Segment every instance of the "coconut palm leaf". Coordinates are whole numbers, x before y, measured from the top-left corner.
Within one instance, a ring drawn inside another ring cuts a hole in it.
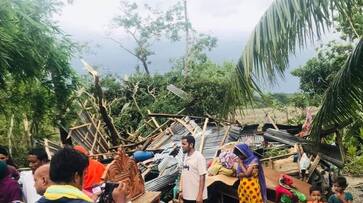
[[[241,91],[245,88],[253,88],[251,79],[255,77],[257,82],[267,81],[273,84],[278,76],[283,76],[289,63],[289,56],[295,53],[296,48],[303,48],[309,40],[319,39],[321,35],[330,27],[334,12],[338,12],[348,14],[350,6],[354,0],[347,0],[343,1],[339,0],[275,0],[259,21],[251,35],[243,51],[243,54],[240,58],[236,68],[238,73],[235,75],[240,90],[238,94],[251,94],[241,96],[244,98],[251,98],[253,91]]]
[[[331,126],[336,126],[343,123],[348,123],[352,120],[359,117],[359,114],[363,112],[363,39],[362,37],[356,47],[344,65],[337,74],[329,87],[324,94],[323,101],[319,111],[314,119],[311,134],[316,141],[320,141],[320,133],[321,129],[328,128]]]

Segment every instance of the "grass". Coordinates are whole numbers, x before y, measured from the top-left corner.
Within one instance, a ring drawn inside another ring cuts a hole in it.
[[[272,108],[247,109],[242,112],[238,112],[236,113],[237,115],[233,118],[232,119],[238,120],[240,123],[245,124],[259,124],[261,125],[265,123],[270,123],[269,119],[266,116],[266,112],[276,124],[297,124],[299,123],[295,121],[301,121],[301,125],[304,121],[305,117],[305,113],[306,112],[301,109],[292,107],[287,107],[286,110],[280,110]],[[317,111],[317,108],[315,107],[310,107],[314,115]]]

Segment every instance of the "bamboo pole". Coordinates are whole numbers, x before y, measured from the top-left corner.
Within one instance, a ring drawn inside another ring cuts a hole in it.
[[[164,132],[163,131],[160,127],[159,123],[156,121],[155,117],[151,117],[152,122],[153,122],[156,127],[157,128],[158,128],[160,132]],[[149,110],[147,110],[148,114],[151,114],[151,111]]]
[[[204,145],[205,139],[205,133],[209,119],[210,118],[206,118],[204,123],[202,132],[201,137],[201,141],[199,149],[200,152],[202,153]]]
[[[276,124],[275,124],[273,120],[267,112],[266,115],[269,120],[273,126],[276,130],[280,130],[279,129]]]
[[[219,146],[220,147],[222,147],[224,144],[230,130],[231,126],[229,125],[226,130],[224,134],[223,138]]]

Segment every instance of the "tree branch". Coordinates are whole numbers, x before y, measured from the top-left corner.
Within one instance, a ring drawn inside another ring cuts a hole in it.
[[[116,43],[122,48],[130,54],[136,57],[140,60],[142,59],[133,52],[127,48],[122,44],[123,43],[111,37],[108,38]]]

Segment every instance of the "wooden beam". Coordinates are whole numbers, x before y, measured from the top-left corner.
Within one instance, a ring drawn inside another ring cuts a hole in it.
[[[201,140],[199,150],[202,154],[203,150],[205,139],[205,132],[207,127],[208,121],[209,123],[209,118],[206,118],[204,123],[202,132],[201,136]]]
[[[69,128],[69,130],[72,130],[85,127],[91,125],[91,123],[87,123],[77,126]]]
[[[96,126],[96,131],[93,137],[93,141],[92,146],[90,150],[90,153],[93,154],[96,143],[98,143],[98,145],[101,145],[101,143],[96,141],[99,141],[97,140],[99,135],[98,131],[97,130],[100,126],[99,127],[100,123],[99,121],[98,126]]]
[[[273,120],[267,112],[266,115],[269,120],[273,126],[276,130],[280,130],[279,129],[276,124],[275,124]]]
[[[194,136],[194,128],[186,123],[184,120],[180,119],[176,119],[176,121],[180,123]]]
[[[320,153],[318,153],[316,157],[310,166],[308,170],[308,179],[307,177],[306,182],[308,182],[312,175],[312,174],[315,170],[319,164],[320,162]]]
[[[171,129],[172,128],[167,128],[167,130],[165,130],[165,133],[169,132],[169,133],[166,138],[165,138],[159,142],[156,146],[152,147],[155,149],[157,149],[161,146],[169,139],[173,136],[174,136],[174,134]]]
[[[293,153],[292,153],[281,155],[276,156],[272,157],[264,158],[265,159],[260,159],[261,162],[266,161],[280,159],[284,158],[294,155],[298,154],[295,152]]]
[[[230,130],[231,126],[229,125],[226,130],[223,137],[222,141],[220,143],[219,147],[222,147],[223,146],[228,135]]]
[[[156,120],[155,117],[151,117],[151,119],[156,127],[159,128],[159,131],[162,132],[164,131],[160,128],[160,126]],[[151,114],[151,111],[149,110],[147,110],[148,114]]]
[[[227,123],[236,123],[230,121],[217,119],[212,117],[213,116],[207,115],[204,117],[198,116],[186,115],[176,114],[158,113],[148,113],[148,116],[151,117],[157,117],[174,118],[181,118],[188,117],[195,120],[204,120],[205,118],[209,118],[210,121],[222,122]]]
[[[188,117],[192,119],[200,119],[200,120],[204,119],[204,117],[196,116],[182,115],[178,114],[174,114],[160,113],[153,113],[149,112],[148,115],[150,117],[159,117],[174,118],[181,118]]]

